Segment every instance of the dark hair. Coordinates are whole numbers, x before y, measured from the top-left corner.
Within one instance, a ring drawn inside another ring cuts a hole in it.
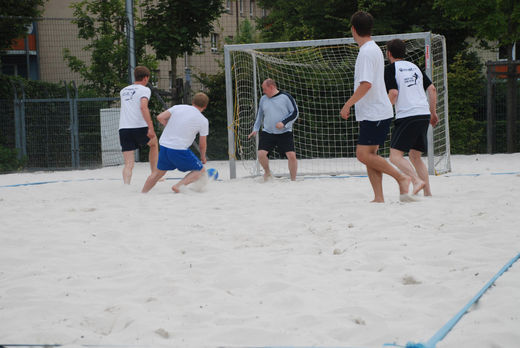
[[[403,59],[405,58],[406,50],[406,45],[404,41],[400,39],[393,39],[387,43],[387,51],[389,51],[394,58],[399,59]]]
[[[358,11],[352,15],[351,20],[351,24],[354,28],[359,36],[365,37],[370,36],[373,26],[373,18],[371,14],[367,12],[362,11]]]
[[[134,71],[134,75],[135,81],[142,81],[145,77],[149,77],[150,75],[150,71],[147,67],[141,66],[137,66]]]

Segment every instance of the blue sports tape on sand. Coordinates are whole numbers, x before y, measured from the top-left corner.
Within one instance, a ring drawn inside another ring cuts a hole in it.
[[[436,344],[442,340],[451,330],[476,301],[478,301],[483,294],[493,285],[495,281],[513,265],[516,261],[520,259],[520,253],[519,253],[514,257],[505,265],[501,269],[469,302],[468,304],[467,304],[435,334],[425,343],[419,343],[409,342],[404,348],[435,348]],[[398,345],[390,343],[383,346],[388,346],[403,347]]]

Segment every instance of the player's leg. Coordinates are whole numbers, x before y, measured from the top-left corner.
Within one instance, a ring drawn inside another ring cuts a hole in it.
[[[187,149],[188,150],[168,150],[169,156],[172,162],[179,171],[186,172],[190,172],[176,184],[172,186],[172,190],[177,193],[179,193],[182,186],[188,185],[199,179],[205,171],[202,163],[195,155],[191,150]],[[162,146],[161,151],[159,155],[159,163],[161,162],[161,158]]]
[[[268,180],[271,176],[271,174],[269,166],[268,151],[264,150],[258,150],[258,160],[264,171],[264,180]]]
[[[412,149],[409,153],[410,160],[415,168],[416,171],[420,179],[424,182],[424,186],[423,191],[425,196],[430,196],[432,195],[429,181],[429,177],[428,170],[426,166],[421,157],[422,156],[422,152]]]
[[[390,161],[405,174],[411,178],[413,187],[413,194],[416,194],[425,187],[425,182],[419,177],[411,163],[406,159],[404,157],[404,152],[397,149],[391,148],[390,151]]]
[[[291,180],[294,181],[296,180],[297,170],[298,165],[297,160],[296,153],[293,151],[289,151],[291,152],[286,152],[285,154],[288,160],[288,166]]]
[[[124,184],[129,185],[131,181],[132,173],[135,161],[135,150],[139,147],[138,143],[135,138],[135,129],[119,129],[119,137],[123,156],[124,162],[122,173]]]
[[[180,189],[183,185],[185,186],[198,180],[205,172],[205,168],[200,169],[202,170],[195,170],[190,172],[182,179],[176,184],[172,186],[172,190],[177,193],[181,192],[180,191]]]
[[[369,180],[374,192],[374,199],[370,202],[377,203],[382,203],[384,202],[384,198],[382,182],[382,176],[383,172],[377,171],[370,167],[367,167],[367,173]]]
[[[413,186],[413,194],[416,194],[424,188],[425,184],[424,180],[419,175],[410,162],[404,158],[404,153],[409,152],[413,149],[421,149],[425,147],[423,138],[426,134],[429,122],[429,115],[424,115],[422,116],[413,116],[397,119],[396,120],[391,142],[390,161],[399,168],[402,172],[411,177]]]
[[[391,125],[392,119],[385,119],[387,120],[375,121],[364,121],[360,122],[360,130],[356,152],[357,159],[367,167],[367,175],[369,172],[369,167],[372,173],[372,171],[384,173],[393,177],[397,182],[399,186],[400,195],[408,194],[409,186],[412,180],[408,176],[400,172],[382,157],[377,154],[378,148],[383,145],[387,137]],[[372,185],[375,195],[377,190],[379,190],[378,186]],[[378,181],[378,174],[373,177]]]
[[[159,153],[159,149],[157,137],[155,137],[150,140],[147,144],[149,147],[149,162],[152,173],[157,167],[158,157]]]
[[[147,179],[142,189],[141,193],[146,193],[150,191],[161,178],[165,175],[167,171],[165,170],[160,170],[156,168],[155,168]]]
[[[267,181],[273,177],[270,171],[268,153],[273,150],[276,145],[276,138],[274,134],[266,133],[268,132],[261,131],[259,135],[259,140],[257,156],[260,164],[264,170],[264,180]]]
[[[296,180],[297,170],[298,165],[297,160],[294,143],[293,132],[286,132],[281,134],[276,135],[277,141],[277,146],[280,152],[285,154],[288,160],[288,166],[291,180],[294,181]]]
[[[123,179],[124,183],[125,184],[129,185],[131,181],[132,173],[134,167],[135,159],[135,152],[136,151],[133,150],[129,151],[123,151],[124,165],[122,172]]]

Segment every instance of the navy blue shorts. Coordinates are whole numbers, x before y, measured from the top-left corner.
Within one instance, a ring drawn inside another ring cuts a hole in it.
[[[268,152],[273,151],[277,146],[279,153],[284,154],[287,152],[295,152],[293,134],[292,132],[287,132],[279,134],[273,134],[262,131],[259,137],[259,141],[258,150],[264,150]]]
[[[131,128],[119,129],[120,145],[121,143],[122,152],[130,151],[138,149],[141,146],[147,145],[150,140],[147,135],[148,131],[148,127],[144,127],[140,128]]]
[[[383,146],[387,138],[392,120],[392,118],[376,121],[369,121],[365,120],[359,122],[359,132],[358,145],[376,145]]]
[[[159,170],[165,171],[177,169],[182,172],[193,171],[199,171],[203,169],[203,165],[201,161],[196,157],[192,151],[188,149],[184,150],[180,150],[172,149],[162,146],[160,146],[159,156],[157,166]]]
[[[427,135],[430,119],[430,115],[420,115],[418,116],[413,116],[396,119],[394,123],[394,129],[392,133],[391,148],[393,148],[405,152],[409,152],[410,149],[416,150],[424,153],[427,149]]]

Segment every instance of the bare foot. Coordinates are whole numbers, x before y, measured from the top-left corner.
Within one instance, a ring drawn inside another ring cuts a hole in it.
[[[411,183],[411,178],[409,177],[410,176],[404,175],[398,180],[400,193],[401,195],[406,194],[408,194],[409,190],[409,187]]]
[[[384,199],[375,199],[370,202],[371,203],[384,203]]]
[[[268,173],[264,174],[264,180],[265,182],[272,181],[273,179],[273,177],[271,173]]]
[[[419,179],[414,183],[413,184],[413,195],[417,195],[425,186],[425,182]]]
[[[180,193],[180,189],[174,185],[173,187],[172,185],[172,190],[176,193]]]

